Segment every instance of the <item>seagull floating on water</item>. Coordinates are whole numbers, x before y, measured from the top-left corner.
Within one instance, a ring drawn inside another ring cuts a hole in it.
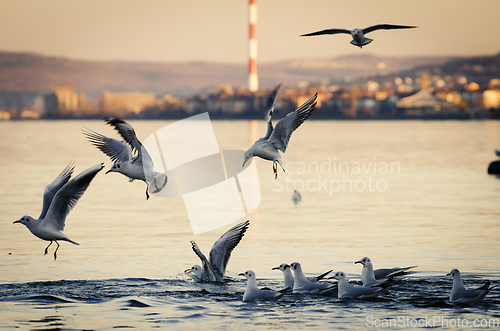
[[[146,198],[149,199],[149,195],[148,190],[154,193],[158,193],[166,186],[168,179],[166,174],[157,172],[154,169],[153,161],[147,151],[138,139],[134,130],[131,125],[120,119],[112,117],[105,117],[104,121],[115,128],[125,141],[116,140],[95,132],[89,129],[84,130],[83,133],[90,142],[108,156],[114,163],[112,167],[105,173],[117,172],[127,176],[132,181],[136,179],[144,181],[147,185],[146,190]]]
[[[293,288],[294,282],[294,277],[291,270],[291,266],[283,262],[280,266],[272,268],[272,270],[278,270],[282,271],[284,276],[285,288]],[[326,274],[327,275],[334,270],[330,270],[318,276],[312,277],[306,277],[308,281],[313,282],[317,282],[325,278]]]
[[[361,281],[363,282],[363,286],[368,287],[373,286],[377,286],[388,282],[392,282],[395,277],[401,277],[409,274],[412,272],[407,272],[407,270],[417,267],[417,266],[404,267],[404,268],[397,267],[388,269],[380,269],[374,270],[373,265],[370,258],[365,257],[360,260],[353,263],[358,264],[362,264],[363,266],[361,274]]]
[[[395,25],[389,24],[378,24],[362,29],[355,29],[351,30],[345,29],[327,29],[306,34],[300,35],[303,36],[330,35],[333,34],[350,34],[353,39],[350,43],[361,48],[366,45],[372,42],[374,40],[369,38],[365,38],[365,35],[371,32],[378,30],[404,29],[409,29],[416,28],[416,26]]]
[[[300,263],[294,261],[290,266],[293,271],[294,282],[293,287],[293,293],[303,293],[322,294],[326,294],[332,291],[335,285],[329,282],[319,283],[310,281],[304,274],[301,267]]]
[[[473,303],[482,301],[485,296],[494,288],[500,285],[500,284],[490,287],[490,281],[486,282],[483,286],[475,289],[471,289],[467,290],[463,284],[459,270],[453,269],[446,275],[452,276],[453,280],[452,288],[450,296],[449,301],[453,303]]]
[[[296,190],[294,190],[294,192],[292,196],[292,200],[296,206],[299,202],[300,202],[302,198],[301,199],[301,194]]]
[[[239,276],[243,276],[247,278],[247,284],[246,289],[243,296],[243,302],[248,302],[258,300],[276,300],[283,296],[284,292],[277,291],[266,288],[259,289],[257,285],[255,273],[251,270],[248,270],[244,273],[240,273]]]
[[[387,287],[374,286],[374,287],[353,286],[347,282],[347,278],[345,272],[339,271],[332,277],[327,278],[330,279],[336,279],[338,282],[338,299],[347,298],[367,298],[374,297],[386,290]]]
[[[67,241],[76,245],[80,244],[68,238],[62,231],[64,230],[66,217],[82,196],[95,176],[104,166],[103,164],[97,165],[83,172],[74,178],[70,180],[74,170],[74,166],[71,162],[44,190],[42,212],[37,220],[30,216],[25,216],[12,223],[20,223],[25,225],[30,231],[34,235],[39,238],[51,242],[45,249],[45,254],[48,254],[48,249],[54,241],[58,246],[54,252],[54,260],[57,260],[57,252],[59,246],[58,240],[63,241]]]
[[[210,252],[208,261],[205,256],[194,241],[190,241],[193,250],[202,261],[202,266],[194,265],[189,269],[185,270],[185,273],[191,276],[198,281],[215,282],[222,282],[225,272],[227,264],[231,255],[232,250],[238,245],[249,226],[249,221],[247,220],[236,225],[221,236],[213,245]]]
[[[263,159],[273,161],[273,171],[275,175],[275,180],[277,177],[277,163],[285,171],[279,151],[285,153],[292,133],[310,116],[315,108],[316,104],[317,93],[301,106],[288,114],[279,121],[274,128],[271,121],[274,108],[281,85],[278,85],[270,97],[267,103],[268,114],[267,119],[268,127],[266,135],[258,140],[245,152],[243,165],[255,155]]]

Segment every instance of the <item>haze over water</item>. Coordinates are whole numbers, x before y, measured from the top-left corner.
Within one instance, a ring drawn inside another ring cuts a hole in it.
[[[408,121],[319,121],[307,120],[293,135],[283,159],[287,172],[278,171],[278,179],[274,180],[271,162],[257,160],[262,200],[260,206],[249,217],[250,229],[233,252],[227,274],[235,279],[224,285],[194,284],[182,272],[200,261],[191,249],[190,240],[195,240],[205,254],[220,235],[235,223],[194,237],[182,198],[145,198],[145,184],[137,181],[130,183],[123,175],[99,173],[66,220],[65,233],[80,246],[62,242],[55,262],[52,245],[47,256],[42,255],[47,243],[33,236],[24,226],[11,223],[24,215],[38,216],[41,210],[43,190],[72,159],[76,164],[75,175],[102,161],[110,169],[110,160],[86,140],[80,131],[84,126],[113,138],[119,136],[101,121],[64,121],[0,122],[0,205],[2,212],[0,226],[0,323],[0,327],[86,329],[110,330],[115,327],[191,329],[198,326],[207,329],[246,327],[311,328],[322,329],[336,327],[359,329],[370,314],[377,318],[405,315],[416,318],[439,314],[469,318],[499,318],[499,289],[492,291],[483,304],[459,308],[444,303],[452,284],[446,275],[453,267],[461,270],[466,286],[480,286],[486,281],[500,282],[497,255],[500,250],[500,179],[486,173],[487,165],[496,158],[493,151],[500,148],[500,121],[438,122]],[[259,285],[279,289],[282,285],[282,273],[270,269],[282,263],[300,262],[309,276],[331,269],[345,271],[351,280],[359,280],[360,266],[352,263],[365,256],[372,258],[375,268],[418,265],[417,273],[399,284],[381,301],[338,301],[336,297],[286,296],[277,303],[244,304],[240,301],[247,282],[236,274],[251,269],[255,271]],[[213,121],[213,125],[219,148],[246,150],[252,142],[249,121]],[[171,121],[129,121],[141,141]],[[302,202],[295,207],[291,200],[294,186],[302,192]],[[259,121],[257,137],[265,135],[265,122]]]

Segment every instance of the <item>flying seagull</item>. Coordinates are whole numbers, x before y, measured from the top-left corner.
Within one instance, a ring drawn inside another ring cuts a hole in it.
[[[243,276],[247,278],[247,285],[243,297],[243,302],[249,302],[257,300],[276,300],[284,295],[284,291],[277,291],[266,288],[259,289],[257,285],[255,273],[251,270],[248,270],[244,273],[240,273],[239,276]]]
[[[22,223],[30,230],[32,234],[39,238],[50,242],[44,251],[47,255],[49,246],[54,242],[58,245],[54,253],[54,260],[57,260],[57,251],[60,245],[57,240],[67,241],[76,245],[80,244],[68,238],[62,231],[64,230],[66,217],[82,196],[95,176],[104,166],[103,164],[97,165],[83,172],[74,178],[70,180],[74,170],[74,166],[71,162],[53,181],[52,183],[46,186],[43,196],[43,204],[42,211],[38,219],[28,216],[24,216],[18,220],[12,223]]]
[[[301,199],[301,194],[295,189],[293,194],[292,196],[292,200],[296,206],[299,202],[300,202],[302,198]]]
[[[490,283],[489,281],[479,288],[467,290],[463,284],[459,270],[453,269],[447,275],[453,278],[452,288],[450,296],[449,301],[453,303],[473,303],[482,301],[485,296],[494,288],[500,285],[500,284],[490,287]]]
[[[263,159],[273,161],[273,171],[275,175],[275,180],[277,177],[277,163],[285,171],[279,151],[285,153],[292,133],[310,116],[315,108],[316,104],[317,93],[301,106],[288,114],[279,121],[274,128],[271,121],[276,101],[281,85],[278,85],[270,97],[267,104],[268,112],[267,120],[268,126],[267,132],[265,136],[259,139],[245,152],[243,165],[255,155]]]
[[[104,121],[115,128],[125,141],[116,140],[95,132],[89,129],[83,130],[83,133],[90,142],[108,156],[114,163],[112,167],[105,173],[117,172],[127,176],[132,181],[136,179],[144,181],[147,185],[146,190],[146,198],[149,199],[149,195],[148,190],[154,193],[158,193],[166,186],[168,179],[165,173],[155,172],[153,162],[149,154],[137,137],[135,132],[131,125],[120,119],[112,117],[105,117]]]
[[[185,273],[190,275],[198,281],[215,282],[223,282],[223,279],[228,261],[231,255],[232,250],[238,245],[249,226],[249,221],[247,220],[236,225],[221,236],[213,245],[210,251],[208,260],[194,241],[190,241],[193,250],[202,261],[202,266],[194,265],[189,269],[185,270]]]
[[[365,38],[365,35],[371,32],[378,30],[404,29],[409,29],[416,28],[416,26],[395,25],[389,24],[378,24],[362,29],[355,29],[351,30],[345,29],[327,29],[306,34],[300,36],[314,36],[318,35],[341,34],[350,34],[353,39],[350,43],[361,48],[366,45],[372,42],[374,40],[369,38]]]

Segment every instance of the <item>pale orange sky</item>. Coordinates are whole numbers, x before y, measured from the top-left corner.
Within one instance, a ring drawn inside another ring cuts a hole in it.
[[[248,0],[175,0],[136,0],[0,0],[0,51],[24,51],[89,60],[128,60],[170,62],[200,61],[242,63],[248,60]],[[369,54],[388,56],[430,55],[491,55],[500,52],[499,27],[500,0],[420,0],[416,1],[384,0],[333,1],[329,0],[258,0],[258,62],[311,58],[330,58],[342,55]],[[309,37],[298,37],[302,34],[328,28],[362,28],[379,23],[418,25],[418,30],[375,31],[367,36],[375,40],[363,50],[349,44],[350,36],[344,35]]]

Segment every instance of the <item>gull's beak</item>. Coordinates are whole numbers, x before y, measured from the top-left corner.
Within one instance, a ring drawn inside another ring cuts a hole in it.
[[[190,269],[187,269],[183,272],[188,273],[192,272],[193,271],[189,268]]]
[[[326,280],[336,279],[335,278],[334,276],[333,276],[329,277],[327,277]]]
[[[245,274],[243,273],[239,273],[238,276],[245,276]]]
[[[112,171],[110,168],[109,170],[104,173],[107,174]]]
[[[279,270],[279,267],[273,267],[272,270]]]
[[[355,264],[364,264],[360,261],[356,261],[356,262],[353,263]]]
[[[242,166],[243,168],[245,164],[248,160],[247,158],[246,161],[245,159],[243,163]]]
[[[17,223],[21,223],[21,220],[17,220],[13,222],[13,224]]]
[[[445,275],[450,276],[451,276],[451,273],[448,273]],[[16,220],[16,222],[17,222],[17,221]]]

